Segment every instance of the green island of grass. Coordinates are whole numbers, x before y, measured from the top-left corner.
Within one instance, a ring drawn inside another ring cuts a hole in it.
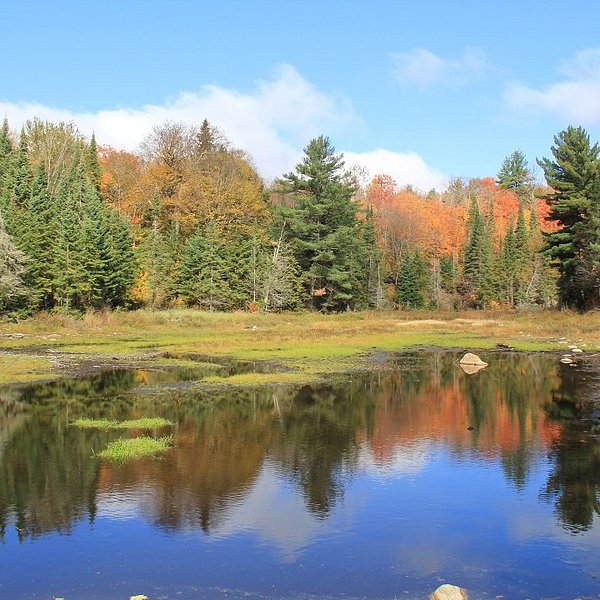
[[[98,457],[109,462],[117,464],[124,464],[132,460],[147,458],[156,458],[171,448],[172,444],[172,437],[168,436],[157,438],[143,436],[134,438],[122,439],[116,440],[108,444],[106,448],[98,454]]]

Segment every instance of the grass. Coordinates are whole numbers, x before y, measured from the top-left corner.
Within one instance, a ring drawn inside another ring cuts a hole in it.
[[[155,429],[173,425],[172,421],[159,417],[147,417],[130,420],[120,421],[105,419],[79,418],[71,424],[77,428],[89,429]]]
[[[49,359],[35,356],[21,355],[12,354],[4,355],[0,354],[0,385],[10,383],[20,382],[25,383],[39,380],[48,379],[51,375],[52,366]]]
[[[172,436],[160,437],[162,438],[142,437],[120,439],[112,442],[102,451],[97,455],[102,459],[117,464],[124,464],[130,461],[145,458],[156,458],[170,449],[172,445]]]
[[[213,313],[184,309],[154,312],[150,311],[88,313],[79,319],[72,316],[42,314],[18,324],[0,324],[2,347],[20,351],[42,348],[65,361],[83,358],[109,361],[115,357],[132,365],[167,365],[160,353],[168,353],[168,366],[190,366],[190,354],[251,360],[269,360],[293,370],[291,374],[273,376],[239,375],[229,378],[214,376],[203,380],[213,385],[232,383],[240,385],[281,381],[299,383],[318,376],[352,369],[364,362],[364,356],[375,350],[398,350],[417,347],[480,349],[492,348],[499,343],[510,345],[519,350],[563,350],[570,343],[578,344],[584,350],[600,350],[600,312],[581,314],[564,311],[516,312],[502,311],[429,312],[425,311],[348,313],[328,315],[307,312],[290,314]],[[19,366],[12,356],[8,360],[0,354],[0,382],[6,383],[58,375],[45,353],[42,358],[22,357],[26,362]],[[11,333],[22,333],[25,337],[14,339],[6,337]],[[27,366],[26,361],[38,361]]]

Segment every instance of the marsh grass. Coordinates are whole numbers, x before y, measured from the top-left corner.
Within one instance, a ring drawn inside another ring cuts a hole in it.
[[[0,355],[0,385],[2,384],[18,382],[23,383],[47,379],[51,376],[51,362],[46,358],[23,355]]]
[[[105,419],[80,418],[72,423],[73,426],[84,429],[147,429],[156,429],[173,425],[172,421],[159,417],[147,417],[143,418],[121,421]]]
[[[106,448],[98,454],[98,457],[109,462],[121,465],[133,460],[145,458],[156,458],[169,450],[172,446],[172,437],[168,436],[157,438],[143,436],[132,438],[116,440],[108,444]]]
[[[579,344],[584,350],[600,350],[600,311],[583,314],[554,310],[531,312],[489,311],[400,311],[347,313],[326,315],[309,312],[288,314],[212,313],[186,309],[177,310],[88,313],[79,319],[72,316],[41,314],[18,324],[6,324],[0,329],[2,333],[20,332],[26,334],[24,338],[3,340],[3,346],[21,350],[37,346],[88,357],[116,357],[131,364],[162,364],[161,352],[181,357],[169,361],[169,366],[190,366],[188,354],[251,360],[270,360],[309,376],[339,372],[365,362],[364,357],[374,350],[399,350],[422,347],[469,349],[489,349],[499,343],[512,346],[519,350],[561,350],[569,343]],[[52,365],[47,361],[40,372],[14,371],[18,365],[6,364],[3,382],[52,376]]]

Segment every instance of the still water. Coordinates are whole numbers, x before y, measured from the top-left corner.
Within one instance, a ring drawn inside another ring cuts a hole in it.
[[[0,387],[0,600],[65,598],[69,600],[113,600],[143,593],[154,599],[422,599],[444,581],[468,588],[472,598],[600,598],[600,446],[595,401],[600,400],[599,366],[584,361],[575,368],[559,364],[556,356],[482,353],[491,366],[471,376],[460,371],[454,352],[423,352],[380,356],[372,372],[337,380],[319,388],[215,391],[181,383],[203,377],[202,368],[168,372],[114,371],[88,378],[26,387]],[[142,432],[79,430],[69,424],[80,416],[119,419],[163,415],[176,424],[153,435],[173,434],[174,446],[164,459],[139,461],[120,467],[99,461],[94,455],[113,439]]]

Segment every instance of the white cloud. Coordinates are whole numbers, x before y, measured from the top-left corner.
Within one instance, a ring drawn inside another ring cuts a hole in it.
[[[405,85],[415,85],[425,88],[439,83],[455,85],[465,83],[470,80],[482,76],[489,68],[489,62],[482,48],[466,48],[461,56],[454,58],[443,58],[426,49],[420,48],[414,48],[404,53],[396,53],[391,55],[393,73],[396,79]]]
[[[584,50],[561,62],[558,67],[559,73],[564,77],[563,81],[552,83],[537,89],[518,82],[510,82],[506,87],[504,97],[506,105],[513,111],[534,114],[542,112],[556,115],[569,121],[576,125],[581,125],[591,126],[600,124],[600,48]]]
[[[347,100],[334,97],[318,90],[291,65],[281,65],[271,79],[257,82],[254,89],[245,93],[215,85],[203,85],[199,92],[183,92],[162,104],[150,104],[137,108],[118,108],[93,112],[74,112],[33,103],[16,103],[0,102],[0,115],[6,115],[12,128],[17,129],[28,119],[35,117],[51,121],[73,121],[88,137],[94,131],[99,144],[110,145],[120,149],[134,150],[153,127],[168,120],[199,124],[205,118],[220,128],[236,147],[244,148],[252,157],[262,175],[268,178],[277,176],[293,167],[301,154],[301,149],[313,136],[345,126],[355,125],[359,120]]]
[[[440,191],[446,188],[449,180],[447,176],[427,164],[421,156],[413,152],[396,152],[384,149],[377,149],[373,151],[360,153],[348,151],[344,152],[345,168],[360,167],[367,169],[369,181],[374,176],[383,174],[391,176],[395,180],[399,187],[410,185],[419,190],[426,192],[433,188]]]

